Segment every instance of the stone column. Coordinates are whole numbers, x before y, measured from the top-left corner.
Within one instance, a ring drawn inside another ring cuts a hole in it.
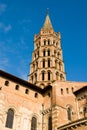
[[[58,106],[54,106],[53,108],[52,106],[52,130],[56,130],[58,126],[58,115],[59,111],[58,110]]]

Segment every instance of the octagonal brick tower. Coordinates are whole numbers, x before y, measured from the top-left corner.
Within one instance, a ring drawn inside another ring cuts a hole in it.
[[[34,39],[34,50],[32,54],[32,62],[30,64],[30,69],[29,82],[37,85],[42,88],[43,88],[50,84],[54,81],[58,80],[59,81],[64,81],[66,80],[66,76],[64,68],[64,64],[62,54],[61,41],[61,37],[60,32],[56,33],[53,28],[50,20],[49,14],[47,14],[46,17],[44,24],[39,33],[40,34],[35,34]]]

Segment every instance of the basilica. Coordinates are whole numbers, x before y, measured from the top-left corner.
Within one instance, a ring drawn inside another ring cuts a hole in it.
[[[87,130],[87,82],[79,82],[67,81],[62,52],[61,41],[61,33],[59,32],[55,32],[53,27],[48,12],[47,14],[44,23],[38,34],[34,34],[34,49],[32,55],[32,60],[30,64],[30,72],[28,76],[28,81],[26,81],[6,72],[2,70],[0,70],[0,130]]]

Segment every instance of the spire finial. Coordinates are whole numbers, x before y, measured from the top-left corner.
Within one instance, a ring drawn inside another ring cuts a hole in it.
[[[49,8],[47,8],[46,15],[50,14],[49,13]]]

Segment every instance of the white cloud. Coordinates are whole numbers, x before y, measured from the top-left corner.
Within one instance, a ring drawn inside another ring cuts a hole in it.
[[[5,4],[0,3],[0,13],[1,15],[4,11],[5,12],[7,5]]]
[[[21,73],[21,78],[25,80],[28,80],[28,77],[26,73],[22,74]]]
[[[8,58],[4,57],[2,58],[0,58],[1,62],[0,60],[0,68],[3,68],[8,66],[9,65],[9,61]]]
[[[13,27],[9,24],[10,25],[5,25],[4,23],[0,22],[0,27],[1,31],[5,32],[9,32],[12,28]]]
[[[28,73],[23,69],[21,70],[20,68],[16,68],[19,76],[21,79],[28,80]]]
[[[11,30],[12,28],[12,26],[10,25],[6,26],[5,25],[4,31],[7,32]]]
[[[19,24],[28,24],[32,21],[29,19],[24,19],[21,21],[19,21]]]

